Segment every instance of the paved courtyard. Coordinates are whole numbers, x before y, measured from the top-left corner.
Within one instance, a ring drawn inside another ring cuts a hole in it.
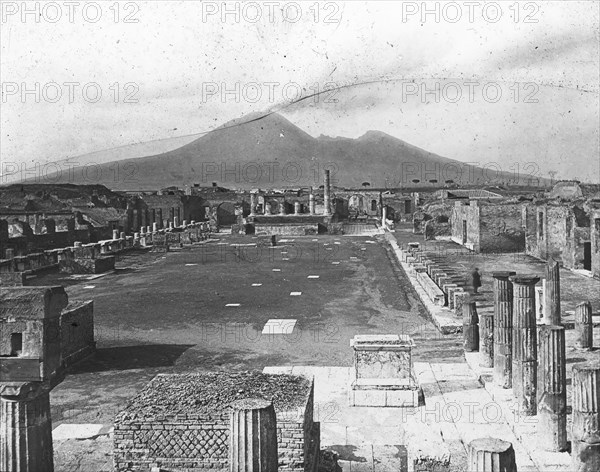
[[[116,272],[90,280],[73,279],[58,273],[40,277],[36,284],[64,284],[71,299],[93,299],[96,337],[98,351],[94,359],[78,364],[63,383],[52,392],[53,423],[111,423],[114,415],[132,395],[157,373],[190,370],[228,370],[261,369],[270,365],[352,365],[352,352],[348,342],[357,333],[409,333],[415,338],[415,359],[448,360],[462,357],[459,340],[441,336],[428,320],[410,285],[384,244],[372,237],[337,237],[331,236],[284,238],[273,249],[265,238],[227,237],[207,244],[165,253],[141,253],[120,258]]]

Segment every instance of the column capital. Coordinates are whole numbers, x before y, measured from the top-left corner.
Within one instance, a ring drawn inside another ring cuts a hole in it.
[[[534,285],[540,281],[540,277],[536,275],[532,274],[521,274],[517,275],[513,275],[508,278],[513,283],[521,285]]]
[[[516,275],[516,272],[512,271],[495,271],[491,273],[494,278],[508,278],[508,277]]]

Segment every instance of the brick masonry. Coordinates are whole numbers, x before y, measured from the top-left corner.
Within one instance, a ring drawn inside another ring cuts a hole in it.
[[[240,399],[234,392],[261,392],[250,394],[261,396],[273,401],[276,410],[279,463],[279,472],[316,471],[318,459],[320,430],[319,423],[313,422],[314,387],[312,381],[296,376],[271,375],[252,372],[238,373],[221,372],[217,373],[173,375],[159,375],[116,417],[114,429],[114,465],[116,471],[147,470],[155,466],[171,471],[186,472],[209,469],[227,469],[229,444],[229,412],[230,394]],[[185,396],[188,408],[173,400],[181,390],[194,392]],[[221,385],[225,395],[216,394],[217,398],[210,394],[215,385]],[[248,388],[249,381],[253,384],[254,388]]]

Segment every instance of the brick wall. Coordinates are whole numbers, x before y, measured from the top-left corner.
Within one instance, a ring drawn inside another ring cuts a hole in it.
[[[152,467],[159,467],[169,471],[186,472],[211,469],[224,470],[228,468],[229,436],[229,410],[225,407],[221,413],[199,414],[180,414],[141,418],[128,414],[127,409],[117,415],[114,425],[114,466],[116,471],[146,471]],[[279,472],[316,472],[320,443],[320,424],[313,421],[314,389],[312,386],[304,407],[290,411],[276,411],[279,463]]]

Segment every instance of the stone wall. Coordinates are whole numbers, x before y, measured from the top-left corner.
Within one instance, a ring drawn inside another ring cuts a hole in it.
[[[600,278],[600,209],[593,209],[591,213],[590,238],[591,243],[592,267],[592,273],[595,278]]]
[[[480,214],[480,207],[473,201],[469,206],[461,202],[456,202],[451,214],[450,220],[451,228],[451,239],[457,243],[463,245],[476,252],[480,252],[480,232],[479,228]],[[466,222],[466,243],[463,243],[464,222]]]
[[[93,354],[95,350],[93,308],[93,301],[78,301],[72,302],[62,311],[60,320],[61,340],[61,347],[64,365],[68,367],[81,360]]]
[[[266,224],[258,224],[254,225],[254,234],[259,235],[286,235],[290,236],[313,235],[318,234],[319,230],[319,226],[318,222],[313,224],[276,224],[272,225]]]
[[[522,226],[522,221],[521,206],[518,204],[484,204],[480,206],[479,226],[480,238],[480,252],[510,252],[523,251],[525,248],[525,232]]]
[[[229,407],[231,394],[238,399],[257,395],[273,401],[276,413],[279,461],[279,472],[315,471],[319,448],[319,424],[313,422],[314,387],[312,382],[302,377],[275,375],[247,372],[215,372],[202,374],[159,375],[116,416],[114,430],[114,463],[116,471],[145,471],[154,466],[170,471],[185,472],[212,469],[224,470],[228,468],[229,432]],[[283,402],[278,399],[283,396],[289,399]]]

